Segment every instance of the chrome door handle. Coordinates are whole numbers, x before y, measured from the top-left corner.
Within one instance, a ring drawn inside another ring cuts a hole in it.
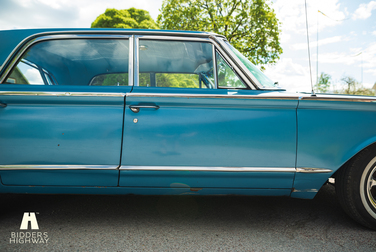
[[[7,107],[7,104],[3,103],[0,103],[0,107],[3,108]]]
[[[132,112],[137,113],[139,112],[141,108],[149,108],[154,109],[156,110],[160,108],[159,106],[155,105],[130,105],[129,108],[130,108]]]

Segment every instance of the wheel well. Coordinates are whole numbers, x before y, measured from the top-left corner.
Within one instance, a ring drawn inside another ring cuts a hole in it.
[[[376,142],[374,143],[373,143],[365,147],[353,156],[348,160],[338,169],[337,169],[335,173],[334,172],[330,178],[334,178],[335,179],[337,174],[338,174],[340,170],[344,169],[344,167],[345,167],[354,159],[361,153],[366,149],[375,149],[376,151]]]

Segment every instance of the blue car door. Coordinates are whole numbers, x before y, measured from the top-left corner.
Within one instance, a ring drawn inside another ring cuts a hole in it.
[[[2,105],[0,109],[0,169],[1,183],[9,186],[26,185],[39,186],[118,186],[118,168],[120,164],[124,106],[124,96],[132,89],[128,80],[129,56],[129,36],[113,36],[79,35],[72,35],[40,37],[35,40],[31,46],[23,49],[13,60],[15,64],[2,76],[3,80],[0,85],[0,101]]]
[[[295,170],[296,140],[296,112],[297,100],[293,98],[280,97],[272,92],[252,90],[246,85],[221,54],[208,39],[191,39],[173,38],[169,40],[150,37],[140,37],[135,41],[136,48],[135,52],[139,67],[135,74],[135,86],[132,91],[126,98],[122,160],[120,170],[120,186],[155,188],[188,188],[194,191],[198,188],[222,189],[279,189],[282,195],[287,195],[291,192],[292,182]],[[266,195],[268,190],[259,191]]]

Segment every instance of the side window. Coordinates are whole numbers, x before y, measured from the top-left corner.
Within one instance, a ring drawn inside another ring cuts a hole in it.
[[[24,59],[22,59],[11,73],[9,77],[6,81],[7,84],[26,84],[43,85],[45,84],[43,78],[42,79],[43,73],[43,69],[41,72],[38,68],[38,67]]]
[[[144,40],[140,40],[139,45],[139,86],[152,87],[190,88],[215,88],[213,73],[213,49],[212,44],[208,43],[179,41],[166,41]]]
[[[6,80],[6,84],[52,85],[75,85],[112,86],[121,86],[128,85],[129,44],[129,41],[124,39],[66,39],[62,40],[51,40],[37,43],[26,51]]]
[[[237,75],[233,70],[221,56],[216,51],[216,57],[218,76],[218,88],[246,88],[246,86]]]

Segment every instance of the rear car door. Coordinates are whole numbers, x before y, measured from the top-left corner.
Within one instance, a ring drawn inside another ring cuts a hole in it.
[[[278,189],[282,195],[289,195],[295,170],[296,140],[296,100],[277,96],[267,97],[268,91],[251,90],[233,69],[223,52],[216,49],[209,38],[183,38],[179,37],[163,38],[145,36],[136,38],[135,42],[137,66],[135,76],[135,86],[126,99],[122,161],[120,169],[120,186],[171,188],[187,188]],[[258,193],[268,193],[266,189]]]
[[[131,84],[128,80],[129,56],[129,36],[115,35],[74,35],[53,35],[39,37],[20,50],[18,54],[13,57],[12,62],[3,74],[0,86],[0,101],[2,105],[0,109],[0,174],[2,184],[12,186],[20,185],[67,186],[118,186],[118,168],[120,164],[124,102],[125,94],[131,90]]]

